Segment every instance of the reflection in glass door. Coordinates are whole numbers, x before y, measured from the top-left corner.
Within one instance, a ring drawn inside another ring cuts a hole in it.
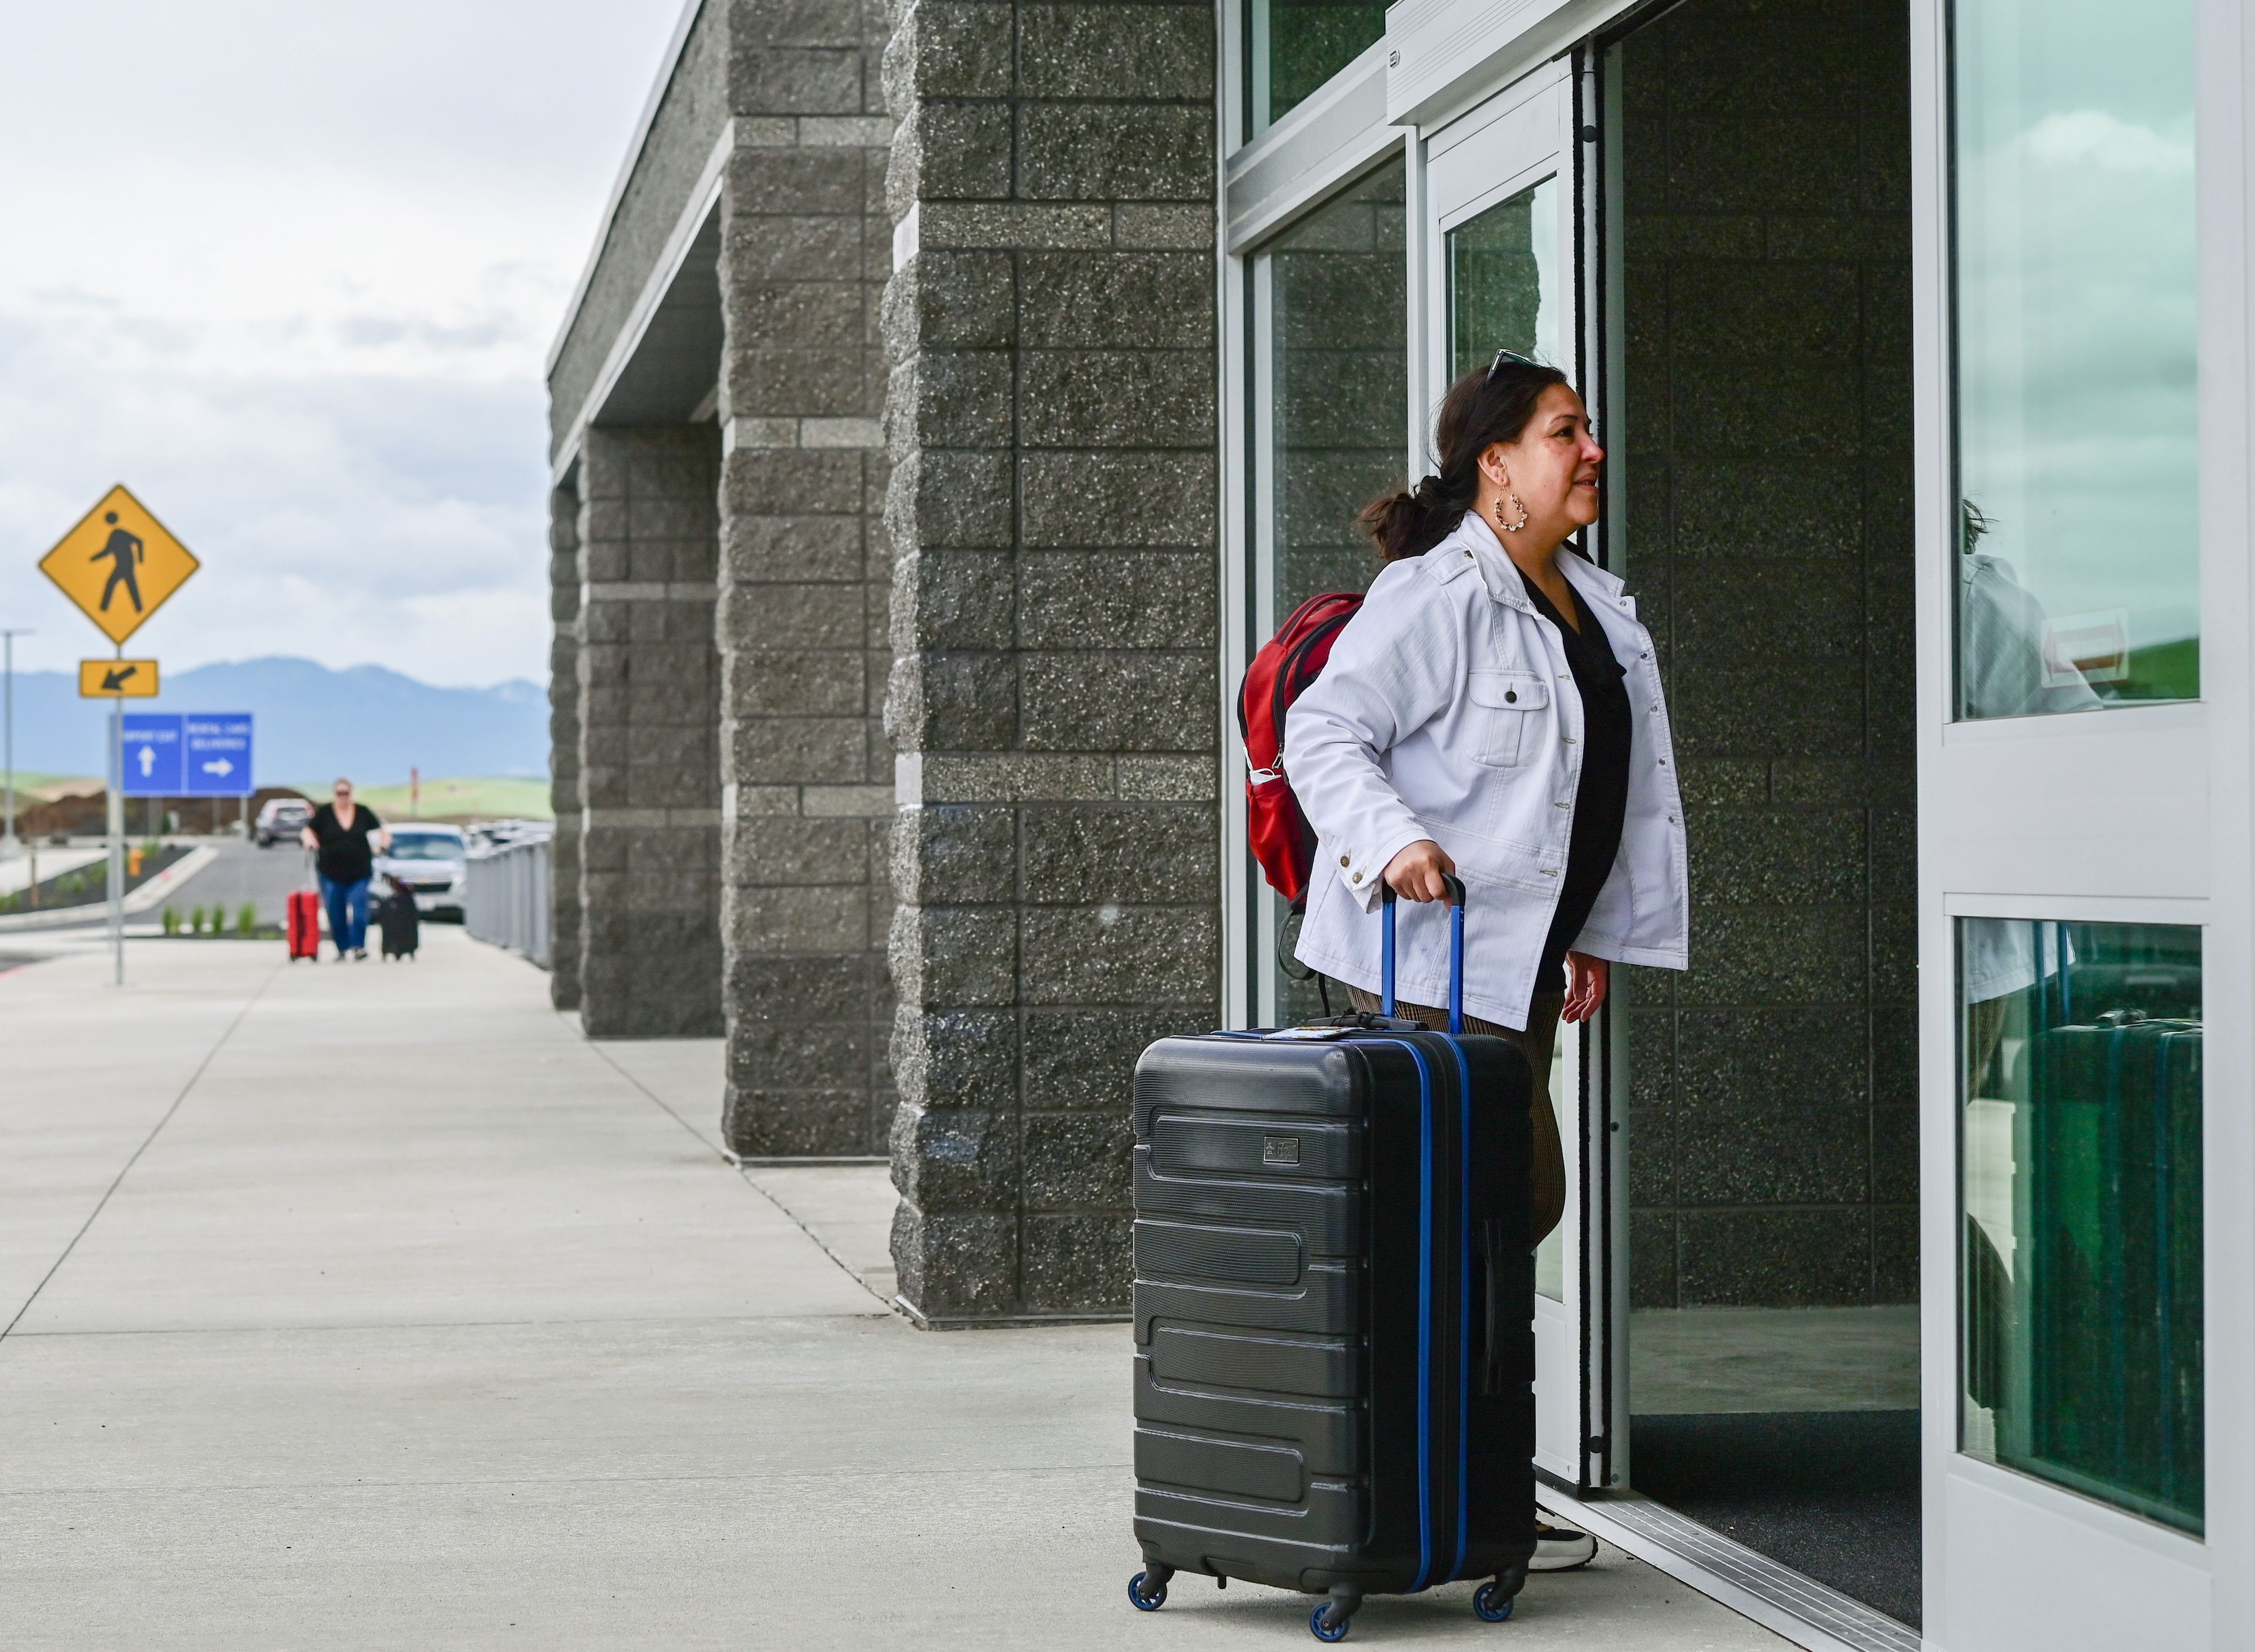
[[[1365,504],[1404,485],[1407,316],[1404,163],[1399,155],[1296,221],[1254,258],[1254,620],[1257,635],[1266,638],[1303,601],[1317,592],[1364,590],[1379,569],[1373,545],[1356,519]],[[1264,883],[1259,893],[1256,953],[1261,974],[1254,1015],[1261,1025],[1289,1024],[1324,1012],[1324,987],[1290,956],[1296,919]],[[1333,1010],[1348,1007],[1341,993],[1331,991]]]
[[[1970,917],[1958,919],[1962,1068],[1961,1444],[1968,1456],[2033,1474],[2171,1526],[2198,1533],[2204,1514],[2202,958],[2198,927]]]
[[[1559,325],[1564,299],[1559,277],[1560,184],[1555,176],[1542,179],[1449,231],[1446,237],[1451,379],[1488,362],[1503,348],[1548,363],[1561,364]]]
[[[1970,720],[2093,710],[2115,703],[2200,697],[2192,31],[2191,0],[2146,0],[2135,18],[2102,0],[1965,0],[1955,9],[1955,283],[1957,388],[1959,714]]]

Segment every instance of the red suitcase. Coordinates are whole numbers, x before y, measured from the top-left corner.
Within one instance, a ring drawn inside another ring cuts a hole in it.
[[[313,891],[300,890],[288,896],[286,910],[286,929],[290,960],[317,959],[320,938],[320,907],[318,896]]]

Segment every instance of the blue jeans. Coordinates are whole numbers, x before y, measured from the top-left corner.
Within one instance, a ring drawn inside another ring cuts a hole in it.
[[[319,888],[328,919],[332,938],[340,956],[364,948],[370,880],[366,877],[347,884],[322,875],[318,877]]]

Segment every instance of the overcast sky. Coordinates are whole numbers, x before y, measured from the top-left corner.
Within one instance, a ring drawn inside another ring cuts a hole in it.
[[[0,625],[38,628],[18,645],[18,664],[54,668],[109,648],[33,566],[113,482],[123,481],[203,560],[203,570],[129,645],[173,669],[280,652],[391,667],[432,682],[461,685],[544,676],[548,645],[543,362],[679,9],[679,0],[396,0],[377,8],[249,0],[0,0]]]

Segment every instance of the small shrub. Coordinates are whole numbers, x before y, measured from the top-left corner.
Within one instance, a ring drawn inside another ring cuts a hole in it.
[[[203,933],[206,919],[206,909],[200,904],[192,909],[189,922],[191,934],[199,936]]]
[[[163,910],[161,919],[163,932],[167,937],[178,936],[181,926],[180,916],[177,909],[168,905]]]
[[[257,925],[257,914],[255,903],[246,902],[239,909],[236,918],[237,933],[246,937],[251,936],[256,931]]]

